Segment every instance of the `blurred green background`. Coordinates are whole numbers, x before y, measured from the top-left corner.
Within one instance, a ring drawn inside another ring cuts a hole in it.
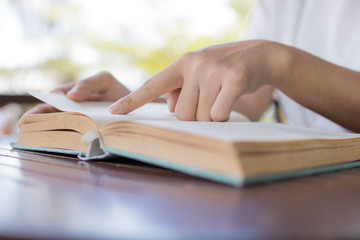
[[[23,93],[30,90],[41,91],[48,91],[61,83],[79,80],[102,70],[109,70],[118,79],[131,89],[135,89],[148,78],[169,64],[183,53],[210,45],[240,40],[244,32],[249,14],[254,4],[254,0],[184,0],[180,1],[170,0],[134,0],[130,1],[112,0],[95,1],[75,0],[2,0],[0,4],[0,71],[1,93]]]

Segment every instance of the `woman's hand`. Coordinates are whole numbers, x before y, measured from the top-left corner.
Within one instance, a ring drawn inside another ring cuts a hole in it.
[[[100,73],[90,77],[78,82],[66,84],[55,89],[50,92],[54,93],[65,94],[69,98],[75,101],[115,101],[122,97],[123,97],[130,93],[128,89],[113,77],[110,73],[106,72],[100,72]],[[47,104],[39,104],[25,113],[24,116],[30,114],[44,113],[57,112],[57,109]],[[22,122],[22,117],[17,124],[20,126]]]
[[[145,83],[144,85],[134,92],[114,103],[110,108],[110,113],[124,114],[130,112],[155,98],[165,94],[170,109],[181,120],[216,121],[227,121],[233,106],[239,97],[254,92],[264,85],[274,84],[280,71],[283,71],[283,59],[276,55],[272,55],[273,48],[279,47],[278,44],[270,42],[257,40],[219,45],[209,47],[185,54]]]
[[[213,46],[185,54],[145,83],[142,87],[114,103],[110,108],[110,113],[124,114],[128,113],[159,96],[165,94],[171,111],[174,111],[180,120],[217,121],[224,121],[228,119],[231,110],[237,107],[238,103],[250,96],[259,97],[259,93],[265,92],[267,96],[272,88],[279,90],[298,103],[348,129],[360,133],[360,72],[336,65],[296,48],[273,42],[254,40]],[[256,119],[257,113],[251,115],[249,119]],[[261,105],[267,101],[261,101]]]
[[[232,109],[247,113],[251,120],[256,120],[269,103],[271,98],[272,89],[276,88],[303,106],[355,132],[360,132],[360,80],[360,72],[355,71],[330,63],[298,49],[274,42],[258,40],[253,40],[212,46],[185,54],[145,83],[137,90],[131,93],[108,73],[101,73],[75,84],[69,84],[55,90],[54,92],[62,92],[75,101],[92,100],[114,101],[121,97],[110,108],[110,112],[116,114],[126,114],[163,94],[168,103],[170,111],[175,113],[180,120],[217,121],[226,121]],[[40,106],[29,111],[28,113],[39,113],[55,110],[47,106]]]
[[[76,83],[70,83],[55,89],[50,92],[55,93],[59,93],[66,94],[67,97],[75,101],[115,101],[131,92],[128,89],[113,77],[110,73],[106,72],[101,72],[98,74],[90,77],[80,81]]]

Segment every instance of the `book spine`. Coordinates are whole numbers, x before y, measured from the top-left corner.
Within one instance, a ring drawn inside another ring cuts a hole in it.
[[[82,140],[85,144],[89,145],[89,149],[87,153],[88,154],[80,153],[78,156],[79,159],[84,161],[91,160],[103,159],[109,156],[110,154],[109,152],[105,151],[104,150],[103,142],[101,136],[99,132],[95,130],[91,130],[82,136]]]

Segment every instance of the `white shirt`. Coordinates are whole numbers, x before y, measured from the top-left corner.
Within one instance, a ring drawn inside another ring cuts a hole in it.
[[[360,1],[354,0],[259,0],[257,5],[254,10],[245,39],[264,39],[278,42],[299,48],[335,64],[358,71],[360,70],[360,32],[357,25],[360,24]],[[298,104],[279,91],[277,91],[280,104],[287,119],[292,123],[296,125],[313,128],[337,131],[349,131],[326,118]]]

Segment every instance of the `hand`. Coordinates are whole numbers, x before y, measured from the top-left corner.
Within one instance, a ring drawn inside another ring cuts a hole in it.
[[[272,48],[276,47],[280,44],[264,41],[247,41],[213,46],[201,49],[197,51],[185,54],[145,83],[144,85],[134,92],[114,103],[110,108],[110,113],[124,114],[128,113],[157,97],[164,94],[169,104],[170,111],[175,112],[176,116],[181,120],[216,121],[227,121],[234,104],[239,97],[257,91],[261,86],[275,83],[276,77],[280,72],[282,63],[276,55],[271,54]]]
[[[110,73],[106,72],[101,72],[98,74],[90,77],[80,81],[76,83],[70,83],[55,89],[50,92],[55,93],[59,93],[66,94],[67,97],[75,101],[115,101],[131,92],[128,89],[113,77]]]
[[[76,83],[72,83],[66,84],[55,89],[51,91],[53,93],[66,94],[67,97],[75,101],[115,101],[131,92],[128,89],[113,77],[110,73],[106,72],[101,72],[98,74],[90,77]],[[30,114],[45,113],[56,112],[60,110],[46,104],[39,104],[25,113],[24,116]],[[20,126],[22,122],[22,117],[17,124]]]

